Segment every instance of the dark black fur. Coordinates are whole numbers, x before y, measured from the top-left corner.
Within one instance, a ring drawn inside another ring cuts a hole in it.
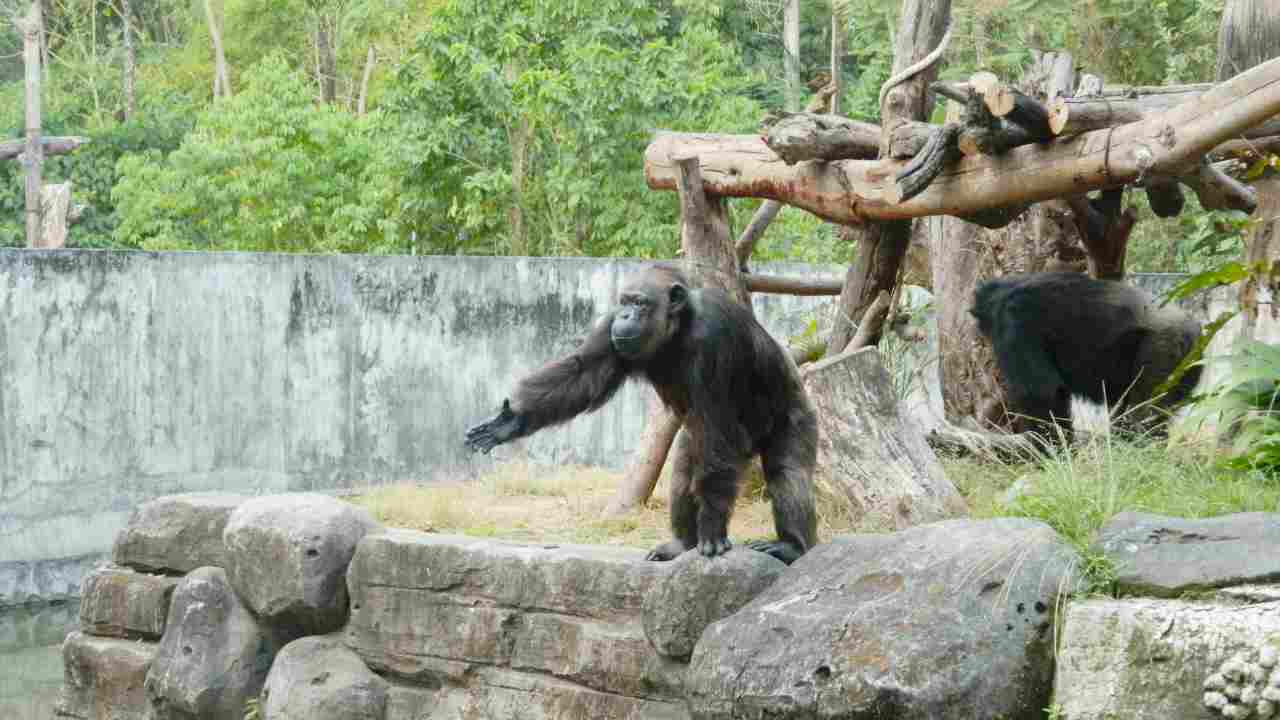
[[[630,376],[649,380],[665,404],[681,417],[685,425],[677,440],[672,476],[671,519],[675,538],[651,551],[649,559],[668,560],[696,546],[704,556],[716,556],[730,549],[727,528],[742,474],[753,455],[760,453],[779,540],[752,545],[790,564],[816,543],[816,519],[811,478],[816,460],[817,420],[792,362],[746,308],[715,288],[692,290],[680,271],[659,265],[645,271],[622,289],[618,306],[601,321],[572,355],[553,361],[521,380],[498,416],[467,431],[466,444],[473,450],[485,452],[498,445],[603,406]]]
[[[1015,430],[1045,430],[1043,423],[1055,420],[1070,434],[1070,396],[1079,395],[1117,410],[1122,423],[1146,429],[1165,417],[1167,410],[1186,398],[1194,389],[1200,377],[1200,366],[1192,367],[1172,390],[1157,399],[1152,396],[1193,346],[1201,331],[1200,324],[1175,307],[1160,308],[1148,294],[1121,281],[1097,280],[1078,273],[1033,273],[989,280],[978,287],[971,313],[977,318],[980,332],[992,342],[997,361],[1010,392],[1011,410],[1022,417],[1015,421]]]

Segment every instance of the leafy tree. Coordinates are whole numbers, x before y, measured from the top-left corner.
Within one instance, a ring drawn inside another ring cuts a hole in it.
[[[380,128],[396,140],[379,174],[386,182],[375,191],[374,201],[386,209],[388,237],[416,237],[409,248],[414,251],[555,254],[671,255],[678,241],[674,197],[645,189],[642,152],[655,128],[741,132],[754,127],[760,115],[758,105],[739,94],[746,82],[739,55],[704,17],[689,12],[673,37],[668,14],[646,0],[546,3],[529,0],[457,0],[443,6],[394,77]],[[517,210],[526,232],[512,244],[513,208]]]
[[[114,236],[120,244],[154,249],[175,248],[274,251],[366,251],[375,232],[370,211],[360,203],[361,180],[376,146],[363,120],[327,105],[315,106],[309,81],[276,53],[246,71],[237,95],[213,104],[201,113],[194,129],[171,154],[152,151],[122,158],[119,167],[121,177],[112,195],[121,219]]]

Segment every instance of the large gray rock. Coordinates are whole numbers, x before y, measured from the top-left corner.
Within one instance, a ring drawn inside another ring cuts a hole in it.
[[[819,418],[818,473],[826,474],[831,485],[843,490],[865,524],[898,529],[966,514],[966,502],[948,478],[919,426],[905,417],[877,349],[869,348],[825,359],[804,368],[804,384]]]
[[[127,640],[94,637],[79,631],[72,631],[63,642],[64,681],[63,692],[55,710],[56,716],[88,720],[152,720],[144,691],[144,682],[157,651],[156,644]]]
[[[125,528],[116,535],[113,551],[114,563],[147,572],[186,573],[203,566],[225,567],[225,555],[222,533],[231,512],[248,498],[240,495],[214,492],[203,492],[165,496],[145,503],[134,511]]]
[[[299,639],[288,644],[277,655],[260,696],[260,709],[262,720],[384,720],[388,690],[386,681],[376,675],[353,653],[343,645],[340,637],[318,636]]]
[[[643,699],[595,691],[551,677],[500,669],[471,666],[456,682],[432,689],[398,683],[392,685],[385,720],[620,720],[688,720],[689,716],[683,702],[671,699]]]
[[[1067,605],[1057,663],[1055,702],[1062,718],[1070,720],[1164,720],[1221,717],[1260,718],[1280,716],[1275,702],[1280,698],[1280,675],[1275,670],[1280,634],[1280,601],[1257,604],[1223,604],[1145,598],[1076,600]],[[1228,706],[1249,707],[1248,715],[1238,710],[1221,713]],[[1271,707],[1258,707],[1265,700]]]
[[[329,496],[312,493],[300,493],[257,497],[235,509],[222,535],[227,551],[227,571],[233,587],[249,607],[267,622],[293,636],[322,634],[340,629],[347,619],[348,605],[345,572],[360,538],[379,526],[367,510]]]
[[[1242,584],[1280,581],[1280,514],[1255,512],[1200,519],[1183,519],[1136,512],[1124,512],[1110,519],[1098,532],[1097,545],[1115,565],[1117,590],[1122,594],[1173,597],[1189,592]]]
[[[98,568],[84,580],[79,611],[80,625],[83,630],[97,636],[159,640],[163,634],[172,593],[179,581],[176,577],[145,574],[117,566],[108,565]]]
[[[1051,693],[1055,609],[1064,592],[1073,589],[1072,571],[1079,558],[1046,524],[1024,518],[980,521],[956,520],[931,524],[892,534],[844,536],[812,550],[791,566],[770,588],[732,616],[708,626],[694,650],[687,678],[687,695],[693,717],[710,719],[863,718],[881,720],[963,718],[1012,720],[1042,718]]]
[[[745,548],[736,547],[726,554],[715,558],[707,558],[696,552],[686,552],[671,562],[671,572],[661,579],[653,591],[644,595],[643,620],[646,637],[659,653],[672,658],[687,659],[707,625],[732,614],[770,586],[788,566],[771,556]]]
[[[156,657],[146,678],[145,689],[157,720],[234,720],[242,717],[246,701],[260,692],[277,646],[233,591],[223,568],[198,568],[185,577],[174,592],[168,623]]]
[[[528,545],[392,529],[363,539],[348,571],[353,612],[345,630],[345,642],[373,669],[418,683],[450,687],[450,691],[483,699],[488,692],[503,694],[514,680],[503,674],[503,687],[490,687],[481,669],[500,666],[532,686],[587,693],[584,697],[608,694],[634,699],[674,701],[682,698],[683,665],[660,656],[647,641],[641,619],[643,599],[672,568],[670,563],[645,562],[643,551],[605,547],[564,545]],[[554,701],[535,697],[528,700],[531,704]]]

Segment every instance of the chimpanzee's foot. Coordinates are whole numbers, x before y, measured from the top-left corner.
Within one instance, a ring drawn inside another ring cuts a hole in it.
[[[715,539],[702,539],[699,543],[699,552],[705,557],[712,558],[727,553],[733,545],[727,537],[722,537]]]
[[[672,560],[689,549],[683,542],[677,539],[672,540],[658,545],[646,555],[646,560],[655,561],[668,561]]]
[[[749,548],[772,556],[789,565],[804,554],[802,550],[793,543],[779,540],[771,541],[765,541],[761,540],[748,543]]]

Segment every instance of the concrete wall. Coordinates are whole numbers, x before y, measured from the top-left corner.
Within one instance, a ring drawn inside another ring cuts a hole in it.
[[[519,376],[573,347],[639,262],[628,260],[341,256],[0,250],[0,606],[75,594],[79,577],[110,544],[134,506],[158,495],[199,490],[254,492],[357,489],[370,484],[472,476],[498,460],[526,453],[540,463],[625,465],[642,429],[648,392],[632,385],[602,411],[478,459],[462,453],[464,428],[491,415]],[[777,337],[798,333],[830,300],[757,295],[756,314]],[[927,427],[941,418],[936,362],[926,358],[910,410]],[[775,264],[763,272],[843,276],[842,268]],[[1199,316],[1215,315],[1231,298],[1220,292],[1215,300],[1190,303]],[[1160,294],[1177,277],[1136,275],[1135,281]],[[1228,347],[1226,333],[1214,347]]]
[[[90,558],[108,549],[116,532],[139,501],[194,489],[257,492],[351,489],[371,484],[475,474],[495,460],[466,457],[460,444],[465,428],[493,413],[518,376],[571,349],[639,263],[625,260],[342,256],[0,250],[0,606],[40,590],[49,559]],[[624,465],[643,426],[646,397],[633,385],[604,410],[521,443],[537,462]],[[756,315],[777,335],[798,331],[826,299],[759,296]],[[822,272],[839,278],[840,268],[768,267],[769,272]],[[53,592],[66,590],[55,572]]]

